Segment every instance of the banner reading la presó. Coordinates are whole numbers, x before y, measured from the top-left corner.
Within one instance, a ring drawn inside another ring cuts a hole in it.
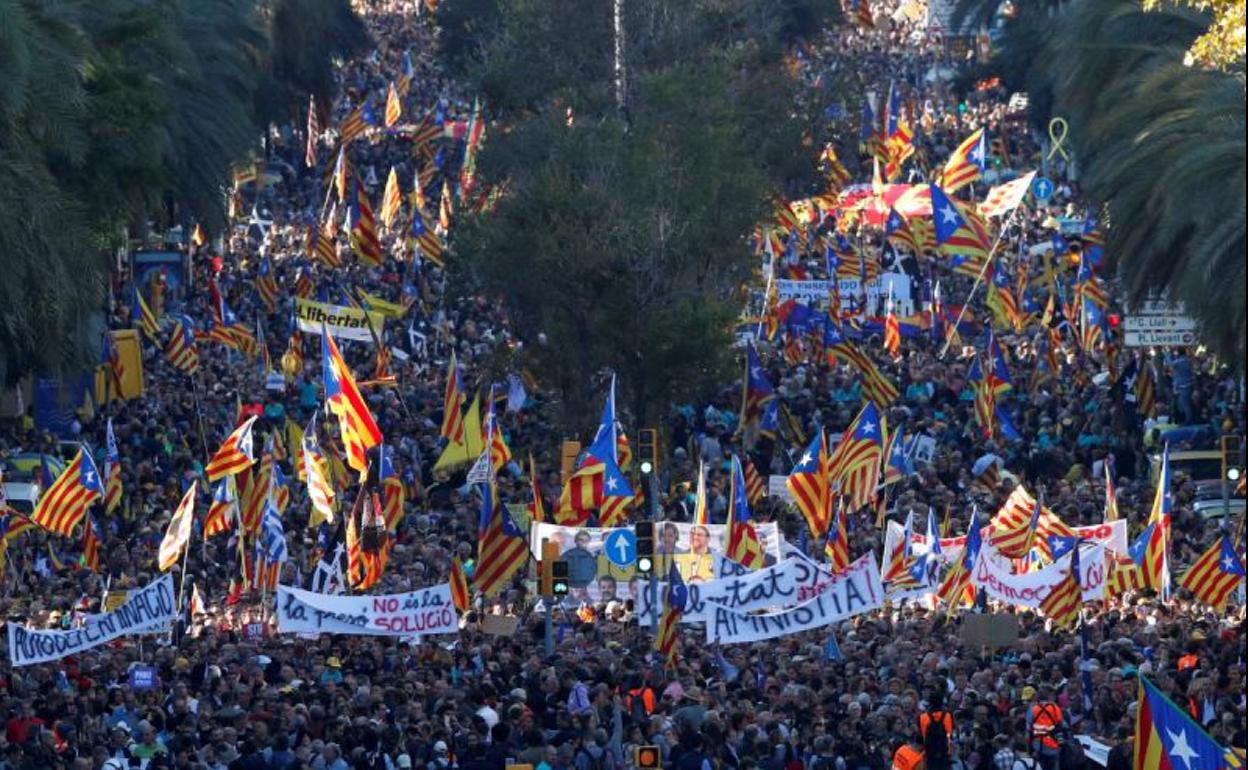
[[[155,626],[171,623],[177,615],[172,575],[167,574],[139,590],[132,591],[126,601],[111,612],[88,616],[80,628],[65,631],[36,629],[8,622],[9,658],[14,667],[50,662],[100,646],[125,635],[151,630]]]
[[[302,298],[295,298],[295,312],[299,328],[302,332],[320,334],[323,324],[328,332],[338,338],[368,342],[373,340],[373,331],[380,338],[384,329],[385,315],[381,313],[371,312],[358,308],[318,302]]]
[[[826,582],[821,582],[818,594],[810,600],[779,612],[755,615],[717,606],[706,619],[707,643],[732,644],[762,641],[820,628],[881,607],[885,598],[879,570],[870,553],[858,559],[842,572],[833,574]]]
[[[453,604],[449,583],[400,594],[369,596],[349,596],[317,593],[282,585],[277,587],[277,609],[278,629],[280,633],[326,633],[356,635],[398,636],[403,637],[458,633],[458,615]]]

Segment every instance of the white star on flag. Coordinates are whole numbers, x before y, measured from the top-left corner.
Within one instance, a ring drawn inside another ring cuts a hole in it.
[[[941,211],[942,221],[950,223],[956,223],[958,219],[956,212],[954,211],[952,207],[946,206]]]
[[[1166,731],[1172,742],[1171,755],[1177,759],[1181,759],[1189,770],[1192,768],[1192,759],[1196,758],[1197,754],[1188,743],[1185,731],[1181,730],[1176,732],[1167,729]]]

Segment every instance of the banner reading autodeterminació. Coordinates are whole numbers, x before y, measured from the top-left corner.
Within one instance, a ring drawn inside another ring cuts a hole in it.
[[[373,341],[373,332],[381,339],[384,328],[385,315],[379,312],[369,312],[358,308],[318,302],[302,298],[296,298],[295,311],[299,328],[302,332],[320,334],[323,325],[336,338],[369,342]]]
[[[810,600],[775,613],[754,615],[720,606],[715,607],[706,620],[707,643],[735,644],[762,641],[820,628],[881,607],[885,598],[878,567],[869,553],[852,563],[845,571],[832,575],[820,584],[818,594]]]
[[[50,662],[100,646],[125,635],[151,630],[155,626],[170,623],[176,618],[177,612],[172,575],[167,574],[143,588],[131,591],[127,600],[113,611],[86,617],[81,627],[66,631],[36,629],[14,623],[8,622],[9,656],[14,667]]]
[[[437,634],[458,633],[458,615],[452,602],[449,584],[440,584],[408,593],[371,596],[349,596],[317,593],[282,585],[277,587],[277,608],[278,630],[282,633],[323,633],[409,637]]]

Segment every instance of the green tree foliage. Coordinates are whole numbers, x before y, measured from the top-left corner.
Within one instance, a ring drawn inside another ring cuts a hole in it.
[[[265,123],[301,111],[310,91],[323,98],[333,90],[331,58],[365,43],[362,27],[345,0],[93,0],[89,3],[64,3],[47,0],[0,0],[0,180],[3,184],[0,237],[7,272],[0,288],[6,311],[0,323],[0,383],[30,371],[69,371],[93,362],[98,341],[87,337],[86,320],[105,306],[108,264],[128,225],[133,232],[152,221],[163,224],[199,222],[214,230],[224,225],[222,186],[228,184],[231,167],[258,150]],[[291,46],[307,47],[299,56],[290,55]]]
[[[814,154],[800,139],[818,125],[798,104],[797,87],[783,69],[788,20],[807,18],[783,10],[803,7],[834,14],[825,4],[769,3],[746,0],[625,0],[627,108],[622,114],[614,102],[612,4],[553,0],[499,0],[501,28],[479,56],[474,75],[498,120],[481,155],[480,174],[491,183],[506,182],[506,191],[495,210],[459,226],[454,245],[457,280],[502,298],[525,339],[547,341],[533,346],[534,365],[559,393],[568,416],[591,414],[589,384],[604,367],[618,372],[623,398],[640,422],[657,416],[671,399],[692,396],[709,382],[721,382],[735,369],[730,344],[751,264],[749,236],[755,224],[772,212],[772,196],[781,189],[814,189]]]

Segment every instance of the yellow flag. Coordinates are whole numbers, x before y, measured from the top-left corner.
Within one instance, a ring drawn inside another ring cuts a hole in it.
[[[392,228],[394,221],[400,210],[402,195],[396,169],[392,167],[389,173],[383,197],[380,218],[387,228]]]
[[[448,444],[435,464],[434,470],[443,470],[460,466],[473,462],[479,457],[484,449],[481,415],[480,399],[478,394],[474,399],[471,405],[464,415],[464,437],[462,441]]]

